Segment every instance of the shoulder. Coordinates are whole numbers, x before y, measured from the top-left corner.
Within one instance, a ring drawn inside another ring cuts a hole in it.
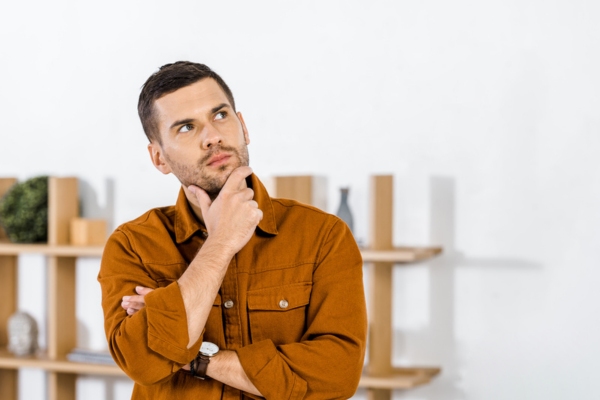
[[[295,200],[283,198],[271,198],[271,201],[275,209],[275,211],[301,213],[316,217],[327,217],[332,215],[318,208]]]
[[[175,218],[175,206],[165,206],[151,209],[133,220],[126,222],[117,227],[111,237],[120,236],[124,236],[131,241],[146,237],[152,237],[157,235],[163,237],[170,234],[173,230]]]
[[[332,224],[338,221],[339,218],[316,207],[294,200],[282,198],[272,198],[271,200],[275,214],[278,219],[285,218],[290,218],[302,220],[309,223],[328,223]]]
[[[273,198],[272,202],[277,221],[277,226],[280,233],[291,233],[296,237],[304,237],[304,240],[315,240],[322,242],[334,236],[340,235],[345,236],[349,233],[349,229],[345,223],[338,217],[313,206],[290,199],[277,198]]]

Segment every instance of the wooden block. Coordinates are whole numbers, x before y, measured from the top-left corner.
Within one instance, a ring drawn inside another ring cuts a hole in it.
[[[105,220],[97,219],[73,218],[71,221],[70,232],[70,242],[72,245],[81,246],[102,245],[106,243],[107,229],[107,223]]]
[[[69,244],[69,232],[71,219],[78,217],[79,215],[78,183],[77,178],[67,178],[49,177],[48,208],[48,244],[53,245],[64,245]]]
[[[326,198],[327,190],[325,177],[319,177],[306,175],[304,176],[280,176],[274,177],[273,182],[274,189],[272,197],[285,198],[296,200],[316,207],[322,209],[326,209],[327,205]]]
[[[0,178],[0,200],[17,181],[15,178]],[[0,240],[8,240],[8,238],[1,225],[0,227]]]

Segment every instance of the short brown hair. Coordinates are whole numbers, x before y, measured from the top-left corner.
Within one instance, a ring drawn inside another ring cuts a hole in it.
[[[221,77],[207,66],[203,64],[186,61],[179,61],[174,63],[164,65],[156,72],[149,77],[142,87],[138,103],[138,112],[145,134],[151,142],[154,140],[161,144],[161,140],[154,114],[154,101],[165,95],[192,84],[198,81],[206,78],[210,78],[214,79],[224,92],[235,112],[235,103],[233,95],[230,89]]]

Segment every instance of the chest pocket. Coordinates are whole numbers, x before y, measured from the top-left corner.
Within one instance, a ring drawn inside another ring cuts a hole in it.
[[[312,286],[310,282],[254,290],[248,292],[248,308],[252,343],[267,339],[271,339],[275,345],[298,342],[301,338],[306,328],[306,307],[309,303]]]

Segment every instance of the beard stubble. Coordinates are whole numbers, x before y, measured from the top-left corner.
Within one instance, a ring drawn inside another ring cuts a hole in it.
[[[213,146],[195,165],[187,165],[178,162],[165,153],[165,157],[171,166],[172,172],[185,187],[192,185],[196,185],[205,191],[213,201],[217,197],[232,171],[241,166],[249,166],[249,157],[247,145],[243,144],[240,148],[218,145]],[[220,153],[229,153],[236,163],[220,166],[215,174],[210,174],[205,166],[209,159]],[[225,172],[229,169],[229,173]]]

